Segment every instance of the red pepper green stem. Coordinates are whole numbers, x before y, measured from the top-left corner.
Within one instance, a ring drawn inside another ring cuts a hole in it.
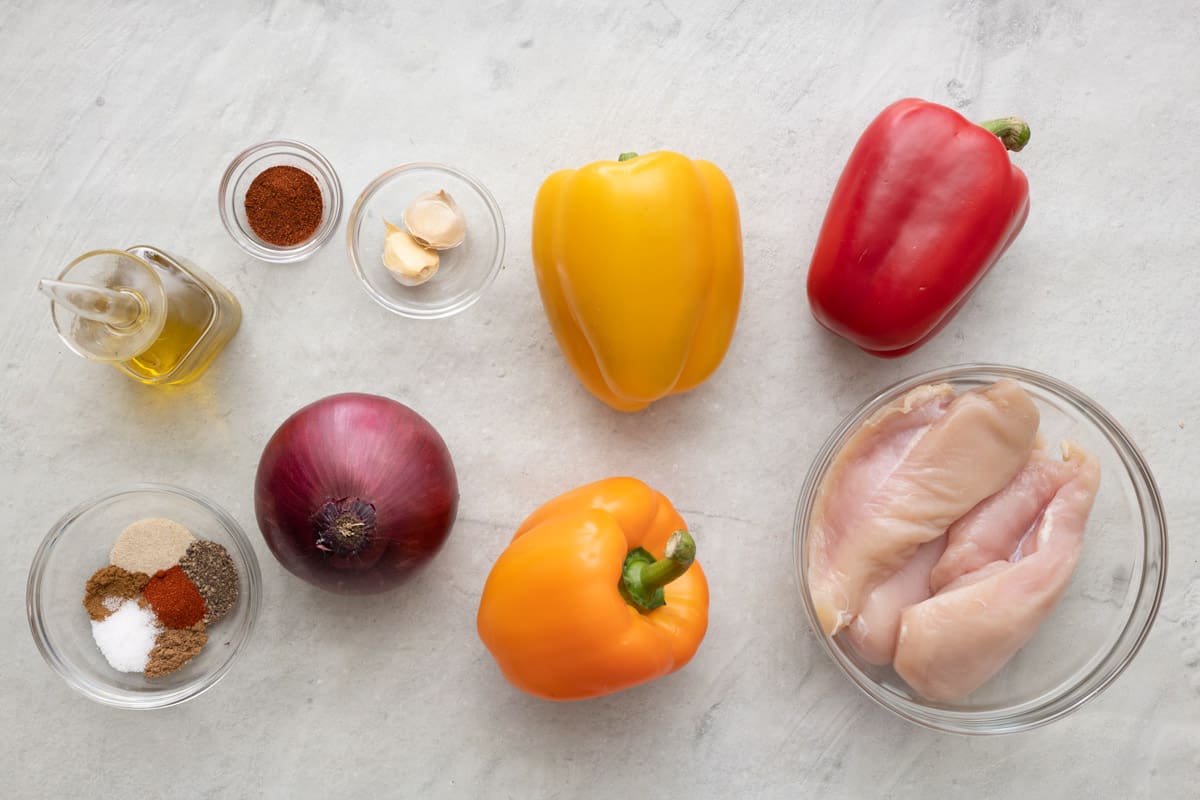
[[[1004,117],[978,123],[983,127],[998,137],[1008,151],[1017,152],[1023,149],[1030,139],[1031,133],[1029,126],[1024,120],[1018,117]]]
[[[617,162],[622,162],[630,160],[636,158],[639,154],[635,152],[625,152],[620,154]]]
[[[682,530],[674,533],[667,542],[664,558],[656,560],[648,551],[640,547],[630,551],[623,566],[619,588],[624,599],[644,614],[666,604],[663,587],[686,572],[695,559],[696,545],[689,532]]]

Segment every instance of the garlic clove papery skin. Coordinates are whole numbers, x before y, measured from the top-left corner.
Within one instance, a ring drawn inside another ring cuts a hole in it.
[[[450,195],[442,189],[435,193],[428,193],[418,196],[403,213],[403,222],[411,236],[424,246],[437,250],[445,250],[458,246],[464,241],[466,233],[466,221],[462,210]]]
[[[417,286],[429,280],[438,270],[440,258],[437,252],[423,246],[403,229],[385,221],[387,232],[382,260],[390,275],[401,284],[407,286]]]

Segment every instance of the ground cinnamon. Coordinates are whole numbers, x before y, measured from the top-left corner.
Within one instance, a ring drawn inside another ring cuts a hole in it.
[[[83,604],[92,620],[101,621],[107,618],[114,610],[113,604],[106,604],[105,600],[109,598],[125,599],[138,597],[149,580],[149,576],[141,572],[131,572],[116,566],[109,566],[97,570],[86,583]]]
[[[254,233],[267,243],[281,247],[290,247],[303,243],[313,236],[321,221],[323,212],[323,197],[316,181],[308,172],[293,166],[281,165],[268,168],[254,178],[246,193],[244,203],[247,220]]]

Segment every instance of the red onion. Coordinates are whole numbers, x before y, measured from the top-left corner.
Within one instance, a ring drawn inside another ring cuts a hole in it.
[[[288,571],[324,589],[345,594],[366,594],[394,588],[414,569],[435,556],[449,533],[457,513],[458,485],[450,454],[436,430],[415,411],[391,399],[367,394],[348,393],[327,397],[297,411],[282,424],[267,444],[259,464],[255,486],[255,508],[259,526],[273,554]]]

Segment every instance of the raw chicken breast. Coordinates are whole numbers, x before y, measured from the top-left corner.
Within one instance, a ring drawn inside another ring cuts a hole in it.
[[[1009,561],[1023,538],[1037,522],[1038,515],[1055,491],[1070,479],[1077,466],[1050,456],[1043,451],[1035,450],[1028,463],[1006,487],[980,504],[948,529],[946,550],[930,574],[930,588],[935,594],[956,578],[996,561]]]
[[[1030,457],[1040,417],[1030,397],[1012,380],[1004,380],[954,397],[950,385],[921,386],[877,412],[860,427],[837,455],[817,493],[808,545],[808,583],[821,628],[830,636],[847,626],[861,610],[868,593],[902,567],[922,544],[941,536],[953,522],[1008,483]]]
[[[955,578],[935,596],[904,611],[894,661],[895,670],[918,694],[933,701],[949,701],[965,697],[991,678],[1032,636],[1065,591],[1080,554],[1086,522],[1099,487],[1100,471],[1097,459],[1074,445],[1063,445],[1067,477],[1061,484],[1035,484],[1044,502],[1004,526],[1011,536],[1012,561],[998,560]],[[1013,501],[1002,494],[988,502],[1007,505]],[[1032,524],[1035,529],[1018,546],[1018,541]],[[1035,504],[1020,504],[1026,509]]]
[[[869,663],[883,665],[891,662],[894,654],[902,612],[909,606],[927,599],[931,596],[930,579],[932,569],[942,556],[947,544],[946,537],[940,536],[934,540],[920,545],[911,559],[889,578],[874,588],[867,597],[860,612],[846,630],[846,635],[854,649]]]

